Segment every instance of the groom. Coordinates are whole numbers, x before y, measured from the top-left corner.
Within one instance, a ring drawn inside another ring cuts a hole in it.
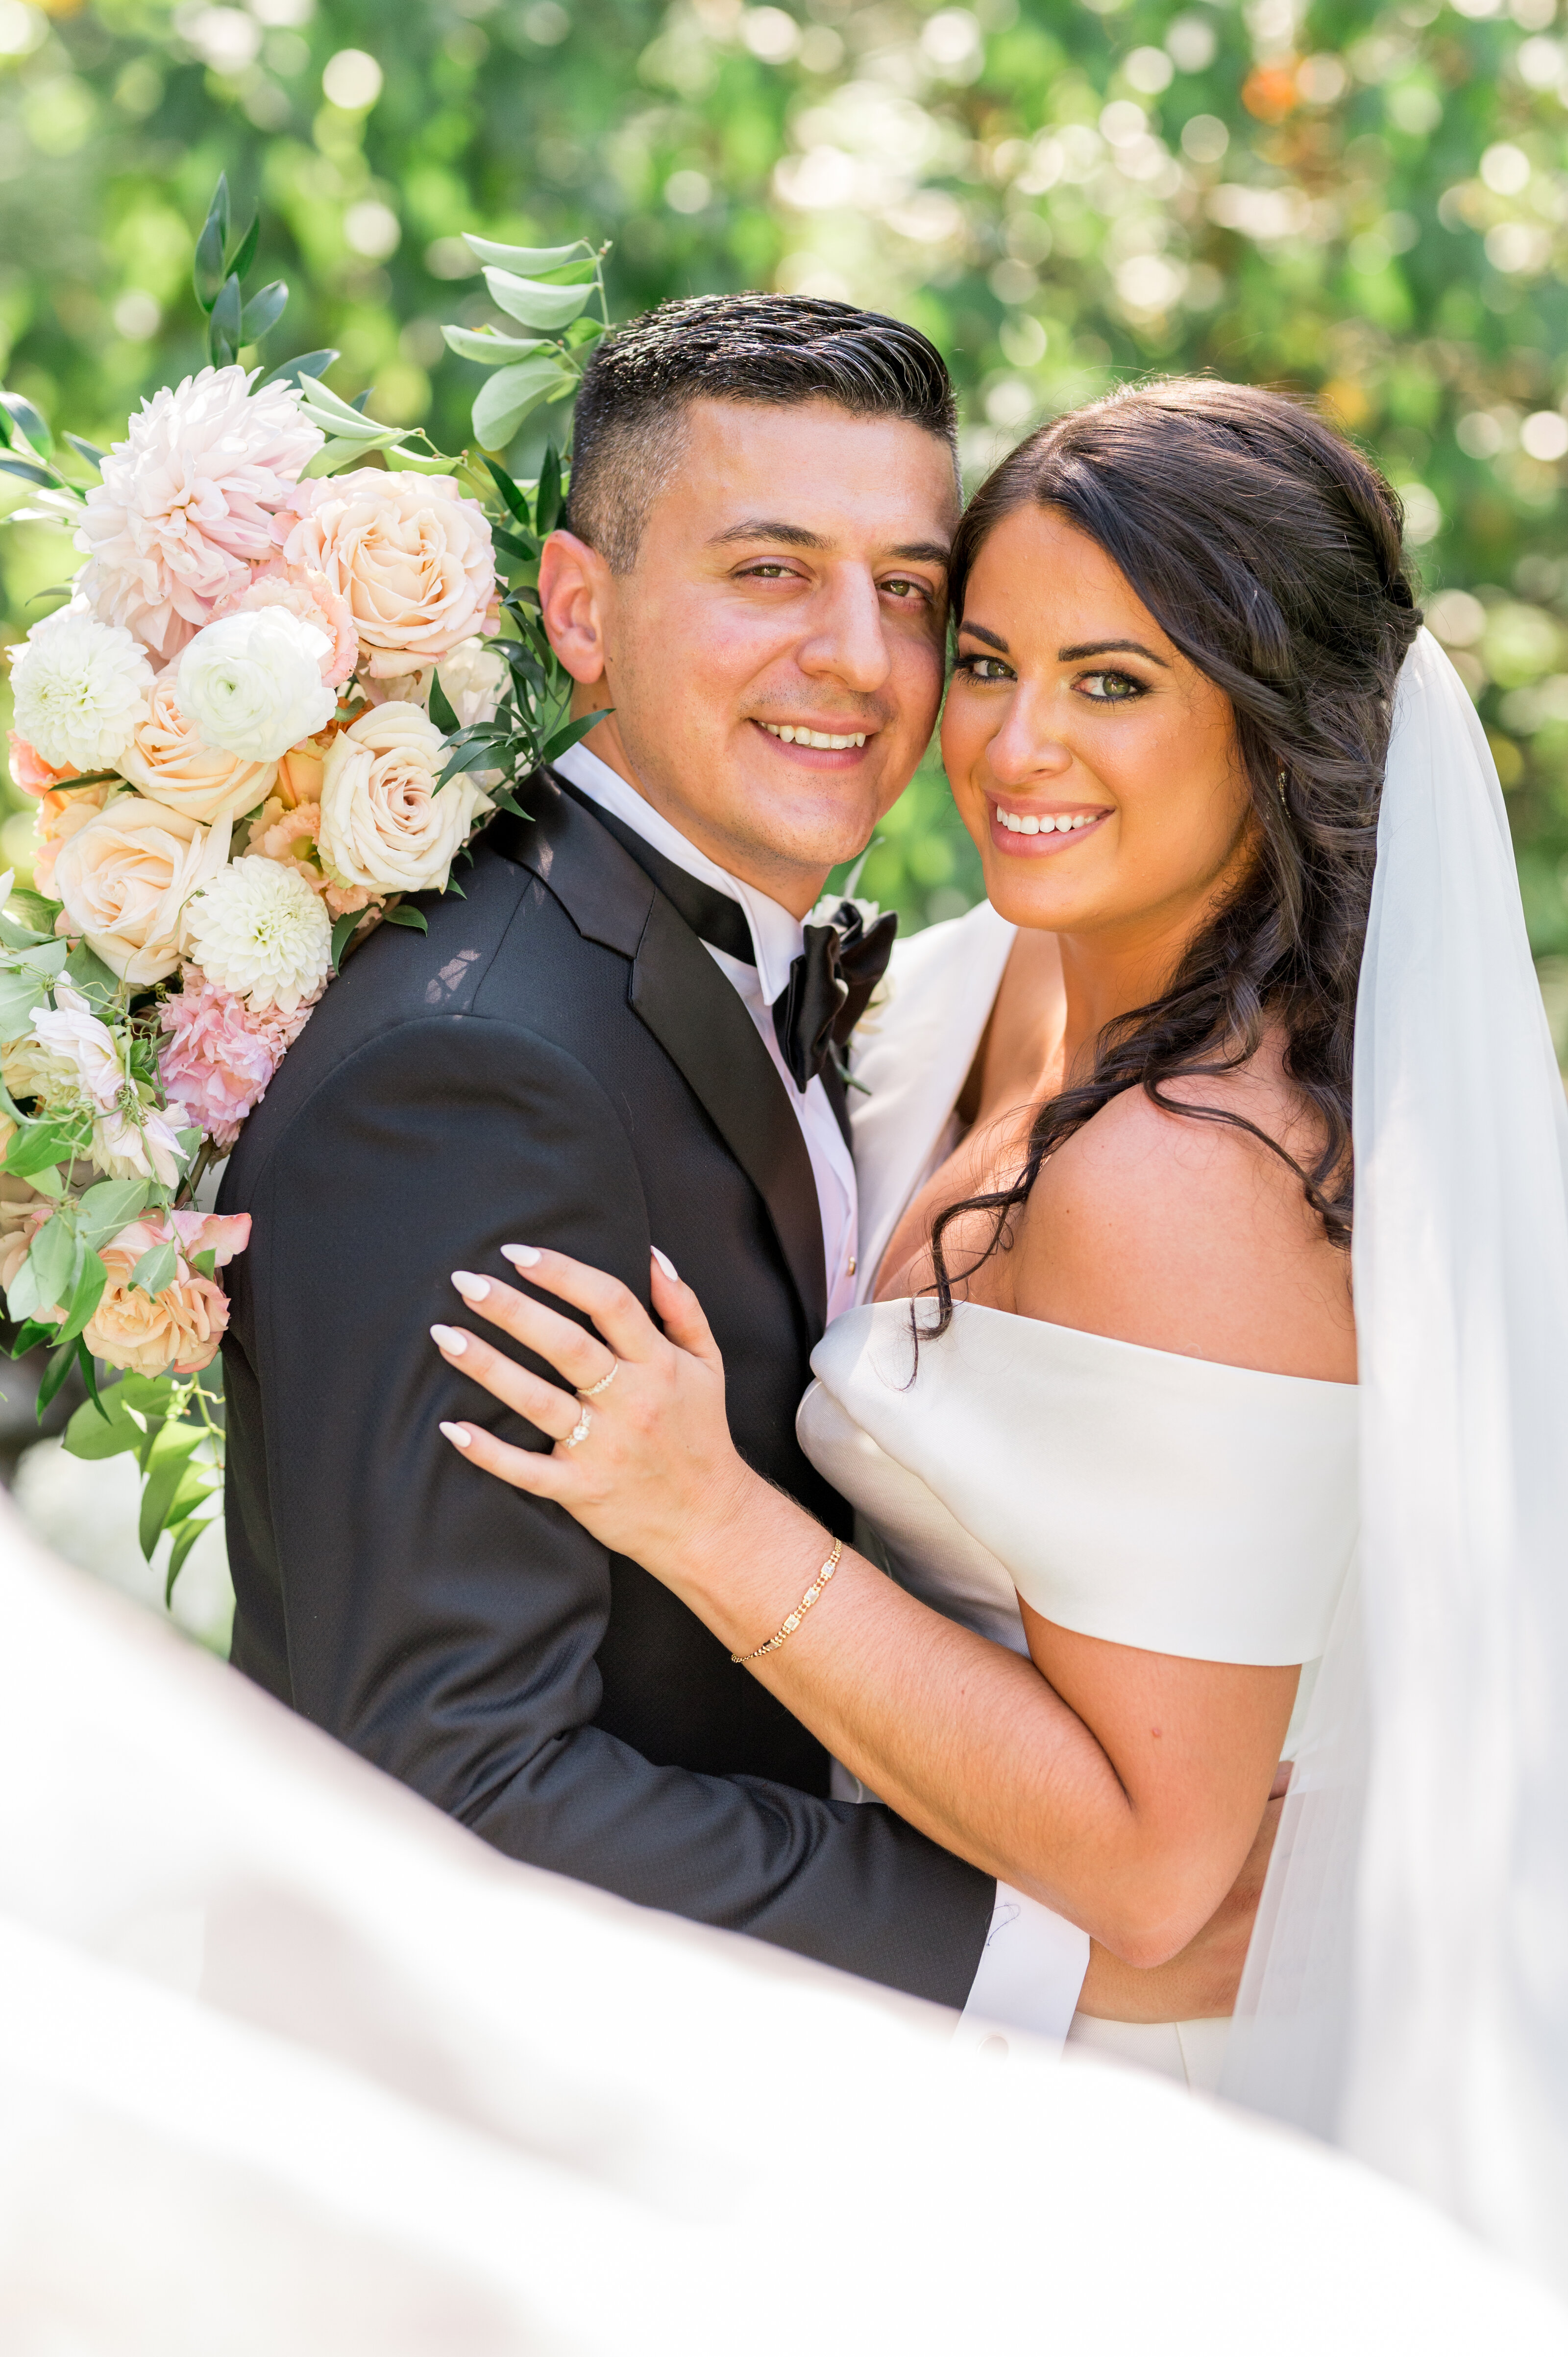
[[[244,1131],[224,1182],[223,1208],[254,1214],[225,1342],[236,1665],[510,1856],[692,1918],[743,1932],[984,2019],[1060,2031],[1077,1999],[1089,1943],[880,1808],[832,1801],[823,1750],[666,1590],[552,1507],[486,1479],[446,1447],[437,1424],[476,1404],[427,1338],[455,1309],[452,1270],[503,1275],[502,1243],[544,1243],[617,1274],[645,1300],[650,1246],[667,1253],[702,1298],[725,1361],[731,1423],[742,1454],[845,1538],[850,1515],[798,1448],[793,1420],[814,1341],[854,1294],[857,1198],[837,1052],[833,935],[801,928],[832,866],[858,852],[908,780],[934,726],[943,685],[946,555],[959,511],[951,390],[935,349],[906,325],[832,303],[743,295],[668,306],[600,344],[577,399],[569,525],[546,545],[540,584],[546,627],[585,712],[614,707],[587,740],[521,790],[532,818],[493,823],[457,896],[424,901],[428,934],[385,927],[347,964]],[[1149,2018],[1177,2018],[1223,2007],[1251,1911],[1240,1893],[1227,1919],[1160,1974],[1129,1975],[1096,1951],[1090,1997],[1136,1982]],[[851,955],[852,1013],[872,987],[875,942]]]

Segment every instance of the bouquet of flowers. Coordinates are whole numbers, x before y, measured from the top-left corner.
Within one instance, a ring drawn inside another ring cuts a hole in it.
[[[108,454],[64,436],[91,481],[68,474],[43,417],[20,396],[0,393],[0,468],[31,486],[13,521],[70,522],[85,561],[57,608],[12,649],[11,779],[38,802],[32,884],[0,877],[0,1279],[18,1354],[48,1343],[39,1414],[77,1366],[90,1395],[69,1425],[66,1446],[85,1458],[135,1451],[144,1479],[141,1543],[147,1557],[172,1530],[166,1593],[220,1501],[223,1405],[216,1361],[228,1315],[220,1271],[249,1243],[249,1218],[219,1218],[197,1200],[347,953],[378,923],[425,926],[412,894],[456,889],[452,867],[519,771],[557,756],[593,722],[562,724],[563,687],[538,621],[537,557],[563,504],[563,468],[552,445],[537,484],[518,484],[495,457],[535,404],[572,392],[585,348],[606,328],[601,250],[516,250],[470,239],[498,307],[538,333],[523,339],[449,328],[452,349],[493,371],[474,405],[479,459],[446,457],[416,431],[383,426],[320,382],[337,353],[317,350],[262,376],[236,360],[282,317],[287,290],[277,282],[244,298],[258,225],[233,242],[221,179],[196,253],[195,292],[207,316],[209,366],[148,399]]]

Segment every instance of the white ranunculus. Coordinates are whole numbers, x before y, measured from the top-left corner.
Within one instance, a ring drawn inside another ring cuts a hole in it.
[[[435,786],[446,757],[446,739],[424,713],[408,703],[389,703],[372,708],[332,739],[325,756],[320,797],[321,823],[318,845],[323,866],[338,881],[381,894],[445,887],[453,857],[489,801],[470,775],[458,775],[437,792]]]
[[[11,650],[15,726],[17,735],[54,769],[89,772],[113,767],[136,726],[146,715],[153,674],[145,655],[127,630],[105,625],[83,610],[69,608],[36,625],[26,641]]]
[[[274,1008],[290,1015],[318,991],[326,980],[331,959],[331,921],[322,900],[295,869],[262,856],[244,856],[224,868],[192,905],[188,914],[190,954],[209,981],[242,998],[257,1014]]]
[[[224,616],[197,633],[178,661],[177,689],[180,708],[203,742],[253,762],[272,762],[326,726],[337,709],[337,693],[322,682],[321,662],[333,645],[326,633],[283,606]]]

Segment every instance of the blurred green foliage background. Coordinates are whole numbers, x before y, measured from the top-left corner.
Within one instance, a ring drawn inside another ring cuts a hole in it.
[[[971,479],[1035,422],[1131,374],[1199,367],[1319,395],[1402,487],[1435,626],[1478,699],[1509,795],[1532,934],[1553,1002],[1568,1009],[1568,583],[1561,518],[1568,439],[1568,50],[1552,0],[991,0],[933,7],[901,0],[259,0],[209,6],[198,0],[0,0],[0,366],[56,424],[106,444],[142,393],[201,365],[200,321],[188,285],[193,241],[219,169],[264,221],[257,280],[282,274],[295,292],[266,358],[328,343],[343,349],[330,382],[389,422],[424,421],[443,447],[460,447],[479,371],[445,350],[439,323],[494,317],[457,232],[532,242],[610,235],[616,316],[677,295],[748,285],[838,296],[904,313],[939,342],[961,383]],[[977,893],[977,867],[929,763],[874,852],[864,888],[920,921],[956,911]],[[26,630],[32,595],[73,567],[70,548],[43,526],[0,530],[0,635]],[[26,815],[0,829],[0,850],[25,850]]]

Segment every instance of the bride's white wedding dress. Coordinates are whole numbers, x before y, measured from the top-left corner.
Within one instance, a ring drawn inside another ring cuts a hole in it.
[[[1026,1653],[1020,1596],[1047,1619],[1087,1635],[1157,1652],[1255,1664],[1316,1663],[1357,1544],[1356,1388],[1215,1364],[960,1302],[947,1334],[913,1347],[908,1300],[861,1306],[834,1321],[818,1348],[798,1427],[808,1455],[858,1512],[862,1543],[909,1592],[989,1639]],[[856,1061],[865,1089],[856,1146],[866,1182],[862,1227],[877,1257],[904,1203],[950,1144],[951,1110],[988,1015],[1013,931],[988,908],[914,938],[897,958],[890,990]],[[1133,2026],[1078,2015],[1069,2038],[1208,2089],[1217,2084],[1228,2028],[1224,2021]],[[1311,1666],[1303,1676],[1291,1737],[1300,1727],[1312,1687]],[[927,1032],[940,1026],[941,1053],[930,1055]]]

